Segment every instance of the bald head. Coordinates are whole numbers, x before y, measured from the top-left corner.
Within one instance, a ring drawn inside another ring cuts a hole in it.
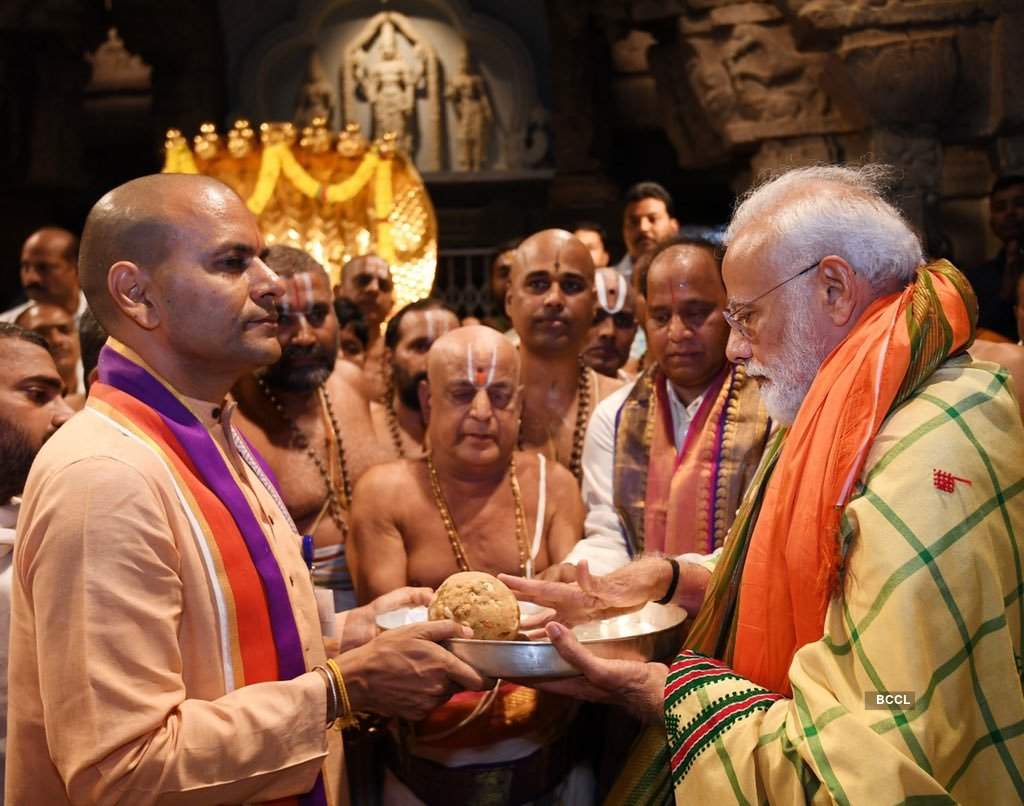
[[[595,312],[594,278],[595,270],[589,250],[568,231],[551,229],[540,232],[526,239],[516,251],[506,301],[506,310],[521,341],[521,348],[531,356],[548,360],[574,361],[584,343]]]
[[[525,239],[516,251],[518,259],[513,262],[511,277],[513,283],[535,267],[553,267],[570,266],[593,281],[595,270],[590,252],[584,244],[570,232],[558,229],[547,229],[539,232]]]
[[[376,338],[378,327],[386,318],[394,304],[394,286],[389,264],[382,257],[372,254],[354,258],[343,266],[340,289],[341,295],[354,301],[363,312],[371,328],[372,338]]]
[[[99,322],[109,332],[116,334],[120,328],[118,310],[108,290],[108,272],[116,262],[130,262],[147,271],[156,271],[168,260],[181,240],[189,238],[196,226],[207,216],[216,216],[227,207],[243,204],[234,191],[218,181],[204,176],[180,174],[157,174],[134,179],[108,192],[94,206],[87,217],[82,237],[79,262],[82,287]]]
[[[431,383],[444,383],[454,378],[469,381],[473,386],[481,387],[489,382],[493,383],[499,376],[510,378],[513,384],[517,384],[519,375],[519,360],[517,351],[508,339],[492,328],[483,326],[467,326],[452,330],[435,341],[430,350],[428,361],[428,378]]]
[[[518,353],[508,340],[493,329],[481,326],[469,326],[452,330],[433,343],[428,356],[428,383],[421,393],[422,407],[427,417],[429,445],[440,473],[478,472],[485,468],[505,468],[516,447],[520,409]]]

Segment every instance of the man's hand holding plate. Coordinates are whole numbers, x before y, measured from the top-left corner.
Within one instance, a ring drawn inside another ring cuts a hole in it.
[[[527,685],[554,693],[594,702],[620,704],[646,724],[663,721],[663,693],[669,668],[662,663],[603,659],[596,656],[580,643],[571,630],[560,624],[553,622],[546,626],[547,635],[561,656],[581,672],[582,676],[542,682],[522,681]]]

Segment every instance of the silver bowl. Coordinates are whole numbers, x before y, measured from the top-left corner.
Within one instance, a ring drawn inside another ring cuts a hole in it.
[[[670,658],[681,647],[686,611],[677,606],[649,603],[643,608],[635,612],[574,627],[573,632],[590,651],[601,658],[646,661]],[[563,659],[548,639],[514,641],[451,639],[443,643],[454,654],[485,676],[495,678],[552,678],[578,676],[580,671]],[[400,609],[379,615],[376,622],[383,629],[390,629],[427,620],[426,607]],[[521,602],[522,615],[529,615],[535,606]]]

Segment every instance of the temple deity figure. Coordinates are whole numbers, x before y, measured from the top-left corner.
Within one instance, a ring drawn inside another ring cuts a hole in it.
[[[379,137],[388,132],[394,132],[401,148],[407,153],[412,152],[416,93],[417,88],[422,84],[425,66],[425,57],[418,46],[413,47],[413,60],[411,64],[400,56],[394,23],[387,17],[380,27],[380,35],[375,49],[377,58],[371,62],[368,58],[368,52],[360,49],[352,55],[351,68],[356,85],[361,89],[372,111],[374,137]]]
[[[296,125],[302,127],[314,125],[313,121],[318,118],[322,118],[326,127],[330,127],[334,114],[334,104],[331,86],[327,80],[318,54],[314,50],[310,56],[309,62],[305,79],[299,93],[294,117]]]
[[[452,103],[456,119],[454,160],[456,170],[474,172],[483,169],[487,154],[493,119],[492,108],[488,97],[487,86],[482,75],[474,71],[468,47],[462,58],[459,70],[449,82],[445,94]]]

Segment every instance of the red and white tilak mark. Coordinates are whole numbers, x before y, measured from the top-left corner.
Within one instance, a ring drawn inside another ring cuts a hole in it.
[[[487,389],[493,381],[496,372],[497,350],[496,346],[492,344],[489,363],[482,362],[478,364],[474,359],[474,350],[472,345],[466,345],[467,367],[467,379],[478,389]]]
[[[617,274],[617,278],[616,299],[614,304],[610,304],[608,300],[608,289],[606,285],[605,277],[604,273],[599,271],[595,276],[595,285],[598,301],[602,308],[609,314],[613,315],[621,311],[625,303],[627,292],[627,287],[625,278],[622,274]]]
[[[950,472],[938,469],[933,469],[933,481],[934,487],[941,491],[948,493],[954,493],[956,481],[969,485],[973,484],[970,480],[952,475]]]
[[[313,295],[312,280],[309,272],[303,272],[284,279],[286,293],[279,304],[284,314],[297,312],[306,314],[311,311],[313,306]]]

